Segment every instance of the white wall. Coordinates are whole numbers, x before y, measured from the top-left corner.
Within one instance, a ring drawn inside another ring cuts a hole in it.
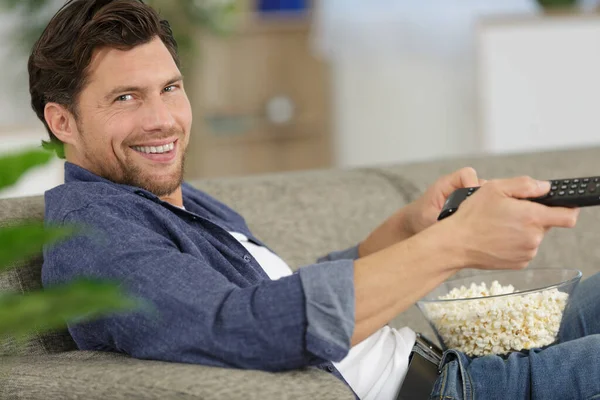
[[[583,16],[557,16],[541,18],[511,18],[483,21],[479,33],[479,48],[482,150],[494,153],[522,152],[573,147],[600,146],[600,15]]]
[[[37,119],[29,104],[29,99],[27,67],[27,55],[26,50],[18,47],[18,41],[16,36],[18,32],[18,28],[22,22],[12,14],[6,13],[0,13],[0,72],[0,87],[4,88],[0,92],[0,128],[11,126],[36,125]]]
[[[531,14],[538,12],[534,0],[422,0],[418,2],[397,0],[325,0],[320,2],[314,32],[314,45],[317,52],[330,62],[333,76],[332,101],[338,166],[349,167],[388,163],[399,163],[478,153],[483,148],[478,128],[475,47],[476,23],[481,16],[510,13]]]
[[[566,17],[548,17],[539,12],[533,0],[512,0],[500,2],[493,0],[424,0],[417,2],[394,0],[328,0],[322,2],[315,28],[315,49],[331,63],[333,77],[332,102],[338,166],[346,167],[408,162],[471,154],[536,151],[600,144],[600,13]],[[584,10],[597,5],[598,1],[583,1]]]
[[[0,155],[26,148],[40,146],[42,140],[48,137],[42,124],[37,118],[30,106],[27,69],[27,51],[19,48],[16,36],[18,29],[25,21],[18,18],[12,13],[0,13],[0,72],[0,86],[3,90],[0,90]],[[4,190],[0,190],[0,198],[14,197],[41,194],[46,190],[63,182],[63,162],[56,159],[49,164],[30,171],[15,185]]]

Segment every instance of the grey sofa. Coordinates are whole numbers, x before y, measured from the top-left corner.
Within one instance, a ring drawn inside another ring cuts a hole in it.
[[[229,204],[245,216],[252,230],[295,268],[313,262],[320,255],[355,244],[365,236],[391,213],[414,199],[439,176],[468,165],[475,167],[484,179],[528,174],[541,179],[594,175],[600,175],[600,148],[530,154],[457,159],[414,164],[357,169],[314,171],[239,178],[198,181],[193,184]],[[284,373],[272,373],[138,360],[117,354],[78,351],[66,331],[37,336],[17,351],[9,344],[4,346],[0,360],[0,398],[17,399],[286,399],[353,399],[353,394],[330,374],[312,368]],[[598,270],[600,255],[600,207],[583,209],[577,228],[570,230],[556,230],[549,233],[531,267],[573,267],[581,269],[586,277]],[[39,288],[41,259],[37,258],[0,277],[0,291],[10,290],[23,291]],[[16,199],[0,200],[0,226],[14,219],[43,218],[43,200],[40,196]],[[415,330],[431,334],[430,328],[414,307],[391,322],[393,326],[411,325]]]

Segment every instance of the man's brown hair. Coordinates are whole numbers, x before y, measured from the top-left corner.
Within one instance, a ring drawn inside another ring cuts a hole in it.
[[[44,124],[54,145],[61,144],[60,140],[53,134],[44,118],[44,106],[51,101],[65,106],[77,119],[78,113],[77,106],[78,96],[86,85],[88,76],[88,68],[94,50],[106,47],[127,50],[139,45],[147,43],[156,37],[160,38],[169,51],[175,62],[179,66],[177,45],[168,22],[161,19],[156,10],[139,0],[69,0],[53,17],[34,46],[28,61],[29,83],[32,108]]]

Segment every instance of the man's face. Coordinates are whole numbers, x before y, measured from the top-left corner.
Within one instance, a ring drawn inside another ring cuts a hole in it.
[[[159,196],[171,194],[179,187],[183,178],[184,155],[189,139],[192,117],[190,104],[184,90],[181,74],[169,52],[160,39],[156,38],[150,42],[125,51],[105,47],[94,52],[89,68],[88,83],[82,91],[78,101],[77,133],[72,147],[66,156],[75,163],[111,181],[143,188]]]

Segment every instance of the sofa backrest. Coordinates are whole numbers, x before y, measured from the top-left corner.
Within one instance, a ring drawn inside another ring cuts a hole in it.
[[[355,244],[362,239],[391,213],[405,204],[405,197],[385,178],[372,171],[360,170],[332,170],[328,171],[311,171],[238,178],[206,180],[191,182],[195,186],[209,193],[234,208],[244,216],[253,232],[279,254],[294,268],[315,262],[316,258],[334,250],[340,250]],[[36,257],[0,275],[0,291],[24,292],[41,289],[41,257]],[[23,347],[17,348],[14,343],[5,343],[0,353],[35,354],[73,350],[76,346],[66,330],[48,334],[36,335]],[[17,220],[29,219],[42,220],[44,211],[43,196],[0,200],[0,227]]]
[[[13,341],[0,341],[0,355],[42,354],[76,349],[76,345],[66,330],[64,329],[59,331],[47,333],[40,335],[35,335],[26,343],[18,344]],[[19,263],[7,272],[0,274],[0,292],[12,292],[23,293],[41,289],[41,273],[42,257],[40,255],[29,260]],[[43,220],[44,210],[43,196],[28,197],[7,199],[0,200],[0,228],[16,221],[27,220]]]

